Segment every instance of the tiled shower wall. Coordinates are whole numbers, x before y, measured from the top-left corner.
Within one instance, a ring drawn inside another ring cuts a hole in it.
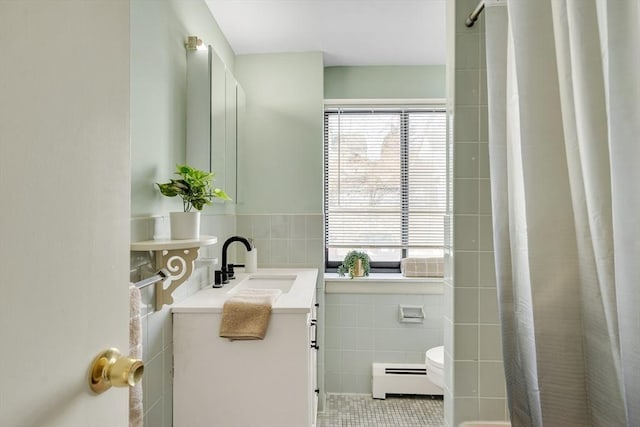
[[[477,0],[456,0],[449,12],[449,24],[453,24],[455,47],[449,46],[449,52],[455,51],[455,64],[450,62],[448,98],[455,101],[449,106],[451,130],[449,134],[450,168],[451,184],[448,222],[454,226],[449,231],[447,246],[448,267],[445,276],[445,300],[451,302],[445,306],[445,361],[448,365],[445,381],[446,385],[445,412],[447,425],[452,426],[468,420],[502,420],[508,417],[502,359],[493,251],[488,152],[486,72],[483,14],[472,29],[464,25],[466,18],[477,4]]]
[[[171,306],[165,306],[159,311],[154,310],[155,291],[151,285],[142,291],[143,306],[142,313],[143,345],[143,358],[145,365],[143,381],[144,427],[172,427],[172,395],[173,391],[172,362],[173,347]],[[201,233],[218,236],[218,244],[199,250],[200,258],[219,258],[222,244],[225,238],[235,233],[235,217],[231,215],[203,215],[201,221]],[[148,217],[131,219],[131,241],[153,240],[154,236],[165,236],[169,234],[168,226],[169,222],[168,217]],[[208,271],[209,264],[197,262],[196,267],[190,279],[181,285],[173,294],[174,301],[179,302],[210,283],[212,276]],[[131,252],[131,263],[130,280],[134,282],[155,273],[153,260],[151,252]]]
[[[326,294],[326,313],[325,352],[326,391],[330,393],[359,393],[370,394],[372,390],[372,363],[425,363],[425,350],[442,344],[443,334],[442,309],[443,295],[438,295],[348,294]],[[425,313],[424,323],[400,323],[398,310],[400,304],[423,306]]]

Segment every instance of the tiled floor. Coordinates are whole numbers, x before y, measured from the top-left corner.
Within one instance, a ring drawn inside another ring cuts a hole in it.
[[[384,400],[375,399],[365,395],[351,395],[327,394],[325,412],[318,414],[318,427],[428,427],[443,426],[443,400],[438,398],[412,396],[394,397],[388,397]]]

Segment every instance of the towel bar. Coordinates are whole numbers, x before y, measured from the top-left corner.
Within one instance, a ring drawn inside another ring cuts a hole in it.
[[[168,269],[163,268],[157,273],[155,275],[137,282],[133,285],[140,289],[142,289],[146,287],[161,281],[170,276]]]

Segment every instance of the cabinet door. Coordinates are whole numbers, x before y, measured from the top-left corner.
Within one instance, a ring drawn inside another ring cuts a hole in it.
[[[207,171],[211,171],[211,129],[210,125],[211,115],[211,60],[213,53],[212,47],[208,46],[207,51],[197,50],[187,50],[187,93],[186,138],[187,142],[186,155],[186,160],[189,165]]]
[[[174,331],[174,426],[179,427],[258,427],[310,427],[312,419],[309,396],[313,393],[307,376],[310,360],[310,345],[309,324],[306,313],[272,313],[267,334],[264,340],[231,341],[216,336],[221,320],[221,313],[175,313],[173,325]]]
[[[199,169],[216,172],[215,186],[222,188],[229,192],[226,187],[227,143],[227,136],[228,128],[232,129],[235,140],[235,123],[229,125],[228,121],[235,121],[235,87],[227,89],[227,73],[233,79],[221,59],[209,45],[207,51],[196,50],[187,52],[187,144],[186,157],[187,163]],[[233,159],[233,177],[231,194],[235,193],[235,153]],[[227,103],[231,98],[233,113],[229,115]],[[228,90],[233,93],[227,95]]]
[[[237,170],[236,166],[237,162],[237,83],[233,75],[227,70],[225,70],[225,82],[226,86],[225,97],[226,100],[225,105],[226,133],[225,138],[225,184],[224,188],[227,193],[234,200],[236,200],[237,194],[236,190],[237,182]]]
[[[237,154],[236,163],[236,177],[242,177],[242,172],[241,168],[243,163],[242,158],[242,152],[244,144],[245,121],[246,111],[246,95],[241,85],[237,83],[236,90],[236,156]],[[240,189],[240,185],[239,178],[236,182],[236,198],[235,196],[236,203],[243,203],[243,195]]]
[[[225,175],[226,155],[226,83],[226,67],[218,55],[213,52],[211,62],[211,149],[211,159],[212,171],[216,174],[214,183],[215,187],[226,189]]]
[[[318,339],[317,312],[315,305],[312,308],[310,316],[311,320],[310,321],[309,335],[311,342],[309,354],[309,365],[308,372],[310,388],[309,393],[309,425],[313,427],[316,425],[317,419],[318,397],[319,397],[317,377],[317,357],[319,344]]]

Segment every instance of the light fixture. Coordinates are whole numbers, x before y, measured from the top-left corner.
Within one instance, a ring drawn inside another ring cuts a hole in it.
[[[205,50],[207,49],[205,45],[202,40],[196,36],[188,36],[186,41],[185,44],[186,49],[191,50]]]

